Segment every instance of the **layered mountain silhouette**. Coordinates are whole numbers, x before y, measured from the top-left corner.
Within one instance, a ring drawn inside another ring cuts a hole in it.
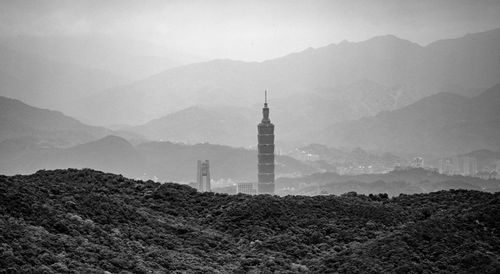
[[[280,127],[276,128],[280,143],[285,144],[307,143],[304,137],[306,132],[315,132],[335,122],[355,119],[376,114],[383,110],[392,110],[407,105],[415,100],[412,91],[406,88],[390,88],[371,81],[364,80],[352,85],[333,90],[331,89],[285,97],[270,103],[271,111],[271,119]],[[229,105],[198,105],[189,107],[150,121],[139,126],[126,129],[154,140],[166,140],[191,143],[205,142],[235,146],[253,146],[256,142],[255,129],[262,116],[261,112],[262,104],[257,104],[252,108]]]
[[[259,118],[259,113],[249,109],[227,106],[193,106],[151,121],[143,125],[127,129],[140,134],[152,140],[160,140],[189,143],[200,143],[205,142],[217,144],[222,144],[234,146],[252,146],[256,144],[256,125]]]
[[[32,107],[18,100],[8,98],[4,97],[0,97],[0,130],[0,141],[8,139],[24,137],[30,136],[36,138],[50,140],[55,144],[68,145],[86,142],[106,134],[106,128],[89,126],[67,116],[60,112]]]
[[[130,177],[150,179],[155,177],[161,180],[195,181],[197,160],[209,159],[211,163],[211,174],[213,179],[230,179],[238,181],[255,181],[257,172],[257,151],[218,145],[204,144],[189,145],[166,142],[147,142],[134,146],[123,138],[116,136],[107,136],[101,139],[67,148],[56,148],[44,146],[32,139],[11,139],[0,143],[0,174],[27,174],[42,169],[75,168],[91,168],[123,174]],[[284,156],[276,156],[277,175],[292,174],[309,174],[317,170],[290,157]]]
[[[414,152],[431,153],[443,155],[449,155],[455,153],[465,153],[480,149],[488,149],[498,151],[500,147],[500,85],[496,85],[477,96],[469,98],[449,93],[441,93],[427,97],[413,104],[398,110],[383,112],[373,117],[369,117],[354,121],[338,123],[319,134],[324,142],[340,146],[360,146],[364,148],[408,152]]]
[[[24,140],[24,142],[16,142],[18,146],[14,146],[14,141],[8,140],[0,143],[0,151],[5,151],[10,149],[10,155],[0,156],[0,162],[2,163],[1,174],[12,174],[27,173],[42,169],[73,168],[84,168],[88,167],[127,174],[132,174],[136,175],[142,171],[144,164],[144,160],[131,144],[124,139],[116,136],[108,136],[101,139],[87,143],[67,148],[58,148],[37,146],[36,143],[29,145],[29,140]]]
[[[499,79],[500,29],[453,39],[441,40],[424,47],[393,36],[382,36],[358,43],[344,42],[288,55],[281,58],[258,63],[218,60],[174,68],[132,84],[120,86],[81,99],[77,98],[121,81],[108,72],[60,62],[70,60],[50,48],[51,43],[42,40],[40,47],[19,47],[22,53],[2,47],[0,56],[6,65],[0,69],[1,93],[43,104],[54,104],[70,101],[61,106],[65,113],[91,124],[137,124],[129,130],[154,140],[175,141],[194,143],[210,142],[235,146],[250,146],[255,144],[255,125],[259,122],[263,89],[270,89],[271,118],[277,127],[280,142],[306,145],[312,141],[319,141],[330,145],[405,152],[434,152],[449,155],[480,149],[498,150],[497,117],[498,97],[493,90],[468,99]],[[36,120],[45,117],[43,113],[25,117],[2,116],[2,140],[30,136],[69,146],[101,138],[110,133],[101,128],[76,129],[83,125],[74,119],[72,127],[50,117],[40,123]],[[426,98],[413,105],[417,100],[440,91],[448,92]],[[67,50],[74,46],[75,41],[60,45]],[[31,53],[48,56],[43,59]],[[4,107],[3,113],[10,112]],[[377,115],[373,118],[362,118]]]
[[[456,39],[441,40],[424,47],[406,40],[391,36],[382,36],[358,43],[344,42],[316,49],[310,49],[268,61],[251,63],[227,60],[217,60],[170,69],[149,78],[127,85],[118,87],[75,103],[71,108],[71,114],[77,117],[106,124],[140,123],[198,104],[216,104],[221,105],[252,106],[262,101],[262,91],[266,89],[271,91],[271,102],[275,102],[287,97],[326,91],[330,94],[338,93],[343,88],[365,81],[373,82],[391,89],[402,98],[408,97],[410,102],[438,92],[450,92],[469,95],[496,84],[500,75],[499,61],[500,51],[500,29],[473,34]],[[356,108],[356,95],[351,99],[346,91],[336,105],[346,105],[350,108]],[[393,110],[394,104],[388,104],[384,110]],[[95,111],[84,111],[91,105]],[[300,109],[303,105],[294,105],[293,109]],[[377,109],[369,104],[368,109]],[[79,109],[78,105],[86,106]],[[142,116],[137,114],[143,112]]]
[[[0,142],[11,139],[22,139],[13,143],[29,141],[31,143],[49,147],[67,147],[91,141],[105,136],[112,133],[131,139],[142,139],[139,135],[122,131],[114,131],[101,127],[91,126],[83,123],[58,111],[38,108],[28,105],[18,100],[0,96]]]

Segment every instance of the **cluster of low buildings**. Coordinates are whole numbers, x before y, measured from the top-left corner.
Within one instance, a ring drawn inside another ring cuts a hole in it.
[[[477,163],[477,159],[470,157],[453,157],[451,158],[439,159],[439,173],[449,175],[475,176],[478,172]]]

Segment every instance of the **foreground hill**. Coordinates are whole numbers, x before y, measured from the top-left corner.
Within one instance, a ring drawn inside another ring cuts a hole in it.
[[[463,273],[498,273],[500,269],[500,232],[500,195],[475,191],[445,191],[421,195],[403,195],[390,199],[383,195],[369,197],[360,195],[303,197],[297,196],[280,197],[265,195],[253,196],[198,193],[190,187],[169,183],[164,184],[131,180],[121,176],[89,170],[57,170],[53,171],[41,171],[29,176],[0,177],[0,271],[13,272],[78,273],[126,272],[139,273],[163,272],[176,273],[254,273],[265,272],[308,273],[421,273],[440,272]]]
[[[469,98],[449,93],[441,93],[427,97],[406,107],[392,111],[383,112],[373,117],[368,117],[353,121],[339,123],[327,129],[320,135],[322,140],[335,146],[348,146],[353,147],[360,146],[364,148],[390,151],[431,153],[442,155],[459,154],[481,149],[500,150],[500,85],[495,85],[477,96]]]

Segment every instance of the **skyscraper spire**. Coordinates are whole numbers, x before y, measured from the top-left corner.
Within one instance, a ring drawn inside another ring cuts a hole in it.
[[[263,114],[262,123],[270,123],[269,114],[269,110],[267,102],[267,89],[265,92],[265,101],[263,109]]]
[[[274,172],[275,168],[274,163],[274,126],[271,122],[269,118],[269,110],[267,102],[267,91],[265,91],[265,99],[263,111],[263,115],[262,122],[258,126],[258,194],[274,194],[275,184],[274,185],[275,176]]]

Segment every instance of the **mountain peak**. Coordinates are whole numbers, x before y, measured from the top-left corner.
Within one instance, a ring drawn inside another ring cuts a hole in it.
[[[121,137],[114,135],[108,135],[100,139],[96,140],[92,142],[86,143],[89,144],[97,145],[110,146],[128,146],[132,147],[132,145],[125,139]]]
[[[131,159],[138,157],[138,153],[132,144],[123,138],[113,135],[108,135],[106,137],[70,148],[69,151],[72,151],[75,155],[79,155],[81,156],[85,155],[89,156],[87,160],[90,164],[93,161],[98,161],[95,155],[100,155],[101,159],[99,159],[100,162],[104,158],[122,156],[125,158],[122,160]]]
[[[367,44],[373,46],[373,45],[386,46],[397,45],[401,46],[405,46],[422,47],[416,43],[403,39],[391,34],[386,35],[376,36],[372,38],[365,41],[359,42],[357,43],[360,44]]]

